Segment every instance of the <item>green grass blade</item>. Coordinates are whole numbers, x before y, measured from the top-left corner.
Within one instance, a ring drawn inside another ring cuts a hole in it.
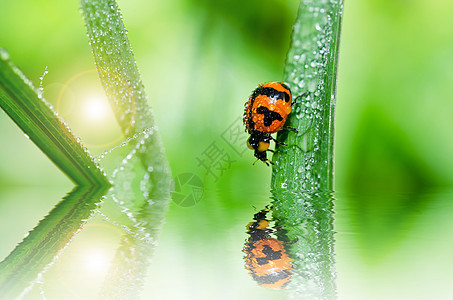
[[[332,190],[333,186],[333,143],[335,98],[338,51],[342,10],[342,0],[333,1],[319,0],[303,0],[301,4],[296,22],[293,30],[292,43],[289,49],[285,71],[285,81],[289,83],[295,96],[308,92],[307,96],[301,97],[293,107],[293,112],[289,117],[287,125],[298,129],[298,133],[283,131],[278,134],[278,140],[289,145],[279,147],[273,158],[275,165],[272,180],[272,187],[300,191]]]
[[[76,185],[109,185],[109,182],[87,152],[70,131],[66,125],[62,123],[46,101],[38,96],[36,91],[25,77],[9,60],[4,50],[0,49],[2,53],[0,61],[0,106],[32,141],[45,153],[54,164],[58,166]]]
[[[117,3],[112,1],[80,0],[82,11],[88,33],[89,39],[99,76],[102,84],[120,125],[126,136],[131,136],[135,133],[140,132],[147,128],[151,128],[154,124],[150,108],[147,103],[147,98],[134,57],[131,46],[127,37],[127,33]]]
[[[27,236],[0,264],[0,299],[14,299],[26,289],[37,277],[54,259],[58,254],[70,241],[80,227],[86,222],[102,196],[106,191],[108,187],[78,186],[64,198]]]
[[[136,139],[137,146],[132,155],[138,154],[143,168],[148,171],[148,179],[152,186],[149,192],[149,197],[154,201],[169,200],[170,194],[171,175],[160,137],[157,131],[138,70],[127,35],[118,6],[115,1],[104,1],[80,0],[81,6],[87,29],[90,42],[101,82],[118,121],[125,135],[129,137],[145,134],[140,138]]]
[[[101,82],[118,121],[125,135],[129,137],[146,132],[145,138],[137,139],[137,143],[141,143],[138,148],[138,153],[141,158],[142,168],[154,170],[149,173],[149,179],[154,185],[149,195],[154,199],[169,199],[169,194],[171,178],[167,160],[165,156],[161,140],[154,122],[137,66],[132,52],[132,48],[127,37],[127,33],[117,3],[113,1],[80,0],[81,6],[87,29],[90,42]]]
[[[278,146],[273,158],[274,165],[271,184],[273,196],[273,216],[277,224],[284,229],[283,235],[295,243],[288,245],[288,254],[294,259],[292,263],[294,267],[289,298],[294,299],[336,299],[333,226],[333,198],[331,194],[333,187],[333,144],[335,97],[338,51],[343,4],[342,0],[302,0],[293,31],[292,42],[288,54],[285,72],[285,81],[290,84],[293,94],[298,95],[308,94],[299,98],[286,125],[297,128],[298,132],[282,131],[278,134],[278,140],[288,146]]]

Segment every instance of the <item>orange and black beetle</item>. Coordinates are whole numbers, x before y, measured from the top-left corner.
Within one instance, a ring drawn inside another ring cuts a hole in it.
[[[290,88],[287,84],[280,82],[269,82],[258,86],[252,93],[245,105],[245,109],[243,121],[247,131],[250,135],[247,144],[250,149],[255,151],[254,153],[255,157],[269,165],[268,162],[273,163],[267,158],[266,151],[268,151],[270,141],[275,139],[271,137],[271,134],[280,131],[283,127],[289,114],[291,113],[292,105],[292,96]]]
[[[274,231],[269,228],[269,222],[266,218],[266,214],[270,211],[268,209],[264,209],[254,215],[254,221],[247,225],[247,232],[250,236],[247,241],[243,250],[246,255],[244,258],[246,262],[245,268],[247,269],[252,277],[259,285],[274,289],[284,289],[289,282],[292,275],[292,267],[291,263],[292,259],[287,255],[283,242],[269,236]]]

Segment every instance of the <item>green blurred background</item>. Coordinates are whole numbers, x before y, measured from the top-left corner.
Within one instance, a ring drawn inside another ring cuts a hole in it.
[[[423,223],[424,237],[436,241],[451,227],[446,211],[450,211],[449,192],[436,192],[451,186],[453,179],[453,106],[451,84],[453,80],[453,2],[425,0],[412,1],[376,0],[365,1],[349,0],[345,4],[340,50],[337,96],[335,152],[335,181],[338,194],[336,223],[338,268],[340,274],[352,275],[350,281],[339,275],[340,293],[349,294],[353,287],[353,281],[369,266],[384,261],[392,268],[391,262],[398,261],[397,250],[407,256],[402,244],[412,249],[425,245],[423,239],[408,243]],[[253,215],[253,205],[260,209],[268,202],[270,171],[264,164],[251,165],[254,160],[250,152],[243,153],[238,139],[225,141],[225,133],[240,125],[244,101],[257,84],[281,79],[292,26],[299,3],[294,0],[235,1],[181,0],[153,1],[118,1],[141,74],[166,150],[173,174],[192,172],[203,179],[207,199],[193,208],[171,206],[163,237],[170,241],[175,235],[181,238],[190,235],[195,249],[205,247],[202,235],[193,234],[193,229],[214,230],[228,239],[233,238],[227,224],[241,229]],[[85,30],[77,1],[2,1],[0,5],[0,46],[8,50],[13,61],[37,87],[46,67],[49,71],[43,82],[45,99],[60,109],[64,118],[95,155],[114,145],[119,131],[111,115],[106,114],[102,125],[85,120],[77,110],[92,95],[102,96]],[[21,238],[73,186],[22,133],[2,111],[0,117],[0,213],[3,227],[0,232],[3,240],[0,257],[4,257]],[[222,169],[212,169],[207,173],[199,161],[215,145],[229,159]],[[435,250],[422,248],[439,258],[429,265],[444,264],[434,271],[443,274],[453,263],[443,249],[453,245],[451,238],[443,239],[442,247],[436,243]],[[369,278],[386,277],[386,267],[382,267]],[[14,233],[7,229],[6,224],[13,224]],[[410,252],[416,258],[422,252]],[[409,260],[403,268],[413,264]],[[425,277],[416,279],[426,283]],[[430,193],[441,196],[423,196]]]
[[[448,139],[453,120],[450,87],[453,72],[451,55],[453,23],[448,20],[453,7],[448,1],[348,1],[345,6],[340,53],[336,123],[336,189],[359,191],[411,191],[434,185],[450,184],[453,178],[452,139]],[[158,1],[151,3],[139,0],[119,2],[141,74],[160,128],[174,173],[180,172],[214,139],[242,114],[243,104],[251,91],[258,83],[281,79],[291,29],[298,7],[298,1],[248,1],[244,3],[233,1]],[[46,65],[49,71],[44,80],[44,94],[49,102],[55,104],[63,85],[82,72],[93,70],[93,62],[77,0],[62,4],[53,0],[38,4],[32,1],[1,2],[1,46],[8,50],[12,59],[37,87]],[[1,120],[2,140],[8,140],[0,150],[8,160],[0,166],[1,184],[52,184],[56,180],[50,176],[39,176],[27,169],[31,162],[37,165],[37,174],[44,172],[55,175],[54,168],[39,158],[40,154],[19,135],[3,113]],[[87,90],[97,88],[96,76],[82,75],[90,79],[83,83]],[[252,161],[251,157],[243,157],[239,163]]]

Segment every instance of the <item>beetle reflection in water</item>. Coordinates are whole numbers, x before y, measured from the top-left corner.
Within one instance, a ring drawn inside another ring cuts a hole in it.
[[[246,255],[244,258],[246,263],[245,267],[254,280],[261,286],[274,289],[284,289],[288,284],[292,275],[292,267],[291,263],[292,259],[288,256],[284,247],[286,243],[271,236],[271,234],[274,230],[268,227],[270,223],[266,218],[267,213],[271,210],[267,207],[254,215],[254,221],[247,225],[247,232],[250,236],[246,241],[243,251]]]

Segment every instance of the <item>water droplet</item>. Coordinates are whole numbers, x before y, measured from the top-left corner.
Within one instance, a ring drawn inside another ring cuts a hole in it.
[[[10,58],[9,54],[6,49],[2,48],[0,48],[0,55],[1,59],[7,61],[5,60],[9,60],[9,56]]]
[[[37,89],[38,98],[42,99],[44,91],[43,82],[45,75],[48,74],[48,70],[46,65],[44,72],[42,73],[44,74],[39,77],[40,78],[40,82],[38,90]]]

